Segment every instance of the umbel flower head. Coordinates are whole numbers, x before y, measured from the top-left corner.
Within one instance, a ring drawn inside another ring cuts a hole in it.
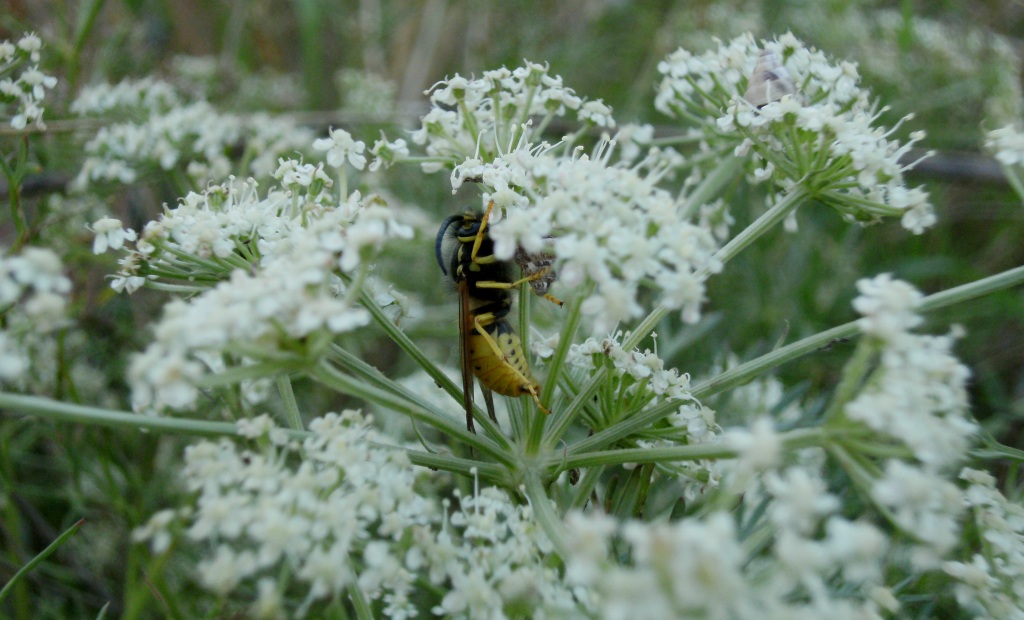
[[[177,207],[167,209],[161,218],[148,224],[133,249],[128,251],[111,286],[130,292],[144,285],[197,293],[193,298],[169,302],[155,329],[156,340],[133,361],[129,371],[136,407],[148,411],[192,407],[198,394],[198,381],[221,370],[227,360],[245,365],[261,360],[316,356],[333,335],[358,328],[370,321],[368,312],[356,303],[375,257],[389,240],[411,237],[412,232],[381,199],[363,197],[357,192],[339,199],[331,190],[333,181],[320,165],[282,159],[275,174],[280,183],[261,196],[254,181],[228,183],[186,196]],[[120,247],[135,234],[121,230],[117,220],[99,221],[93,228],[107,238],[96,247]],[[348,135],[335,130],[336,140]]]
[[[658,153],[629,162],[615,158],[615,141],[604,138],[588,153],[572,144],[590,126],[615,127],[610,109],[599,101],[584,101],[542,65],[528,62],[522,67],[484,72],[482,79],[469,80],[458,76],[436,84],[431,93],[432,107],[412,141],[426,147],[425,170],[450,169],[453,191],[470,180],[484,191],[482,204],[494,203],[490,232],[498,259],[511,260],[518,248],[528,253],[545,252],[555,255],[560,285],[587,292],[581,310],[592,318],[595,333],[606,333],[620,322],[643,315],[641,288],[648,285],[662,291],[661,304],[680,312],[686,321],[697,321],[704,294],[703,278],[697,271],[715,272],[719,269],[712,257],[718,243],[708,230],[689,221],[672,195],[657,185],[672,168]],[[551,118],[566,115],[575,109],[581,130],[554,145],[536,140]]]
[[[585,127],[597,126],[614,127],[609,108],[599,101],[584,102],[572,89],[564,86],[561,76],[550,74],[548,66],[527,61],[523,66],[513,69],[502,68],[483,72],[482,77],[472,79],[457,75],[437,83],[429,91],[431,110],[421,118],[421,128],[412,133],[412,142],[424,146],[427,156],[423,164],[424,171],[431,172],[461,164],[469,158],[483,163],[492,160],[498,153],[511,151],[518,143],[530,142],[529,135],[539,135],[553,118],[566,116],[572,109]],[[540,119],[535,127],[529,124],[532,119]]]
[[[657,67],[664,76],[656,100],[657,109],[674,117],[698,123],[705,130],[709,147],[720,151],[753,156],[753,181],[771,181],[784,193],[799,191],[838,210],[847,219],[869,223],[884,217],[900,216],[902,225],[916,235],[936,221],[925,191],[905,186],[902,173],[913,165],[900,162],[914,144],[924,138],[923,132],[914,132],[904,146],[891,137],[898,127],[888,130],[875,124],[883,110],[876,109],[860,85],[855,63],[831,64],[823,53],[805,46],[789,33],[759,46],[748,33],[699,56],[680,48]],[[773,59],[776,80],[787,85],[766,91],[775,94],[766,97],[760,87],[765,82],[761,72],[765,58]],[[754,74],[760,58],[762,67]]]

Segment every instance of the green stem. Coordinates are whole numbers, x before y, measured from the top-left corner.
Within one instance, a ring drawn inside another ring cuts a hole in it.
[[[740,252],[779,223],[807,197],[802,189],[794,189],[716,252],[709,264],[713,266],[723,265],[733,258]],[[654,330],[657,325],[667,314],[669,310],[663,306],[658,306],[646,317],[641,322],[624,341],[622,345],[625,350],[629,351],[635,348]],[[725,164],[715,171],[714,179],[709,180],[709,184],[698,192],[702,197],[714,188],[728,180],[729,174],[736,162],[725,162]],[[698,279],[703,281],[710,275],[711,269],[706,265],[697,272]]]
[[[84,519],[81,519],[66,530],[56,539],[42,551],[20,569],[15,574],[4,586],[0,591],[0,604],[4,600],[19,582],[33,569],[47,558],[68,540],[71,536],[75,534],[84,523]]]
[[[35,415],[57,421],[117,428],[142,429],[151,431],[213,437],[238,435],[237,428],[233,423],[179,418],[148,416],[94,407],[75,405],[45,398],[0,392],[0,409]],[[301,439],[305,437],[306,433],[294,433],[293,438]]]
[[[79,71],[81,54],[85,44],[93,28],[99,13],[105,3],[105,0],[93,0],[83,3],[85,7],[79,16],[79,20],[74,32],[70,56],[67,60],[67,74],[68,92],[77,92],[77,79]]]
[[[609,372],[607,367],[602,367],[595,372],[577,394],[575,398],[564,408],[552,413],[552,418],[547,425],[544,436],[544,445],[551,446],[561,439],[571,423],[583,410],[585,406],[598,390],[606,379]]]
[[[830,403],[823,417],[825,421],[841,416],[846,404],[856,396],[864,383],[872,368],[871,362],[877,351],[877,341],[872,338],[861,339],[853,355],[845,365],[839,382],[835,390]]]
[[[304,364],[291,355],[286,354],[274,361],[264,361],[245,366],[232,366],[220,372],[203,375],[194,381],[194,385],[199,388],[210,388],[234,385],[247,380],[259,380],[285,372],[298,371],[304,368]],[[237,354],[237,350],[232,352]],[[252,353],[262,353],[256,351]]]
[[[356,612],[356,617],[360,620],[373,620],[373,613],[365,596],[357,584],[351,582],[347,589],[349,597],[352,602]]]
[[[539,418],[541,414],[532,408],[521,408],[524,415],[515,415],[520,412],[509,412],[514,415],[511,419],[514,436],[517,442],[521,442],[528,445],[532,442],[531,437],[543,430],[543,420]],[[529,329],[531,324],[530,317],[530,288],[528,283],[524,282],[519,285],[518,329],[522,350],[527,359],[531,359],[529,343],[530,336]],[[527,415],[526,411],[534,411]]]
[[[406,453],[413,464],[422,467],[454,473],[470,478],[478,475],[482,481],[504,487],[510,487],[510,477],[507,469],[501,465],[457,457],[447,454],[433,454],[417,450],[406,449]],[[395,449],[394,446],[380,444],[379,447],[384,448]]]
[[[1024,203],[1024,185],[1017,171],[1017,169],[1012,166],[1003,165],[1002,168],[1008,182],[1020,200]]]
[[[836,340],[849,338],[859,333],[858,322],[853,321],[803,339],[733,368],[695,386],[691,393],[695,398],[702,399],[746,383],[770,369],[822,348]],[[927,312],[979,297],[1024,283],[1024,265],[979,280],[928,296],[922,302],[919,308],[921,312]]]
[[[576,406],[578,399],[569,407],[561,411],[554,411],[552,399],[559,379],[563,372],[564,363],[579,327],[582,319],[581,307],[583,299],[589,295],[589,288],[569,301],[566,315],[555,350],[547,369],[547,377],[543,386],[541,400],[553,410],[551,418],[546,425],[537,445],[530,444],[530,448],[536,453],[541,445],[552,446],[560,439],[565,430],[582,410],[582,406]]]
[[[143,286],[148,289],[174,293],[179,293],[187,295],[200,294],[208,290],[211,287],[203,286],[196,286],[172,284],[147,279]]]
[[[580,456],[603,448],[627,436],[645,429],[678,409],[681,403],[680,401],[667,401],[657,405],[646,411],[636,414],[584,439],[572,444],[565,450],[570,457]],[[603,368],[594,374],[595,377],[607,373],[607,369]],[[581,391],[576,400],[580,399],[585,393]]]
[[[288,427],[294,430],[304,430],[303,422],[294,393],[289,375],[285,373],[279,374],[276,381],[278,389],[284,408],[285,417]]]
[[[589,452],[562,458],[549,457],[550,465],[558,466],[560,470],[598,466],[619,465],[630,463],[642,464],[651,463],[735,458],[736,451],[719,444],[701,444],[701,445],[648,448],[628,448]]]
[[[558,555],[564,559],[569,557],[567,542],[569,535],[562,521],[556,513],[540,478],[534,471],[526,476],[525,487],[526,494],[538,522],[552,543]]]
[[[376,368],[361,359],[352,353],[333,343],[329,350],[330,359],[337,363],[342,369],[360,379],[384,391],[390,391],[400,396],[409,402],[429,409],[438,416],[446,417],[447,413],[443,410],[424,400],[422,395],[415,394],[400,384],[388,378]]]
[[[722,158],[715,167],[687,196],[681,207],[681,218],[686,219],[692,218],[700,207],[712,201],[722,190],[728,184],[734,181],[739,171],[743,167],[744,160],[734,156],[728,156]]]
[[[1024,283],[1024,266],[1020,266],[989,277],[933,294],[925,298],[920,305],[920,312],[927,312],[958,303],[984,296],[993,292],[1004,289]]]
[[[16,163],[13,168],[9,165],[4,155],[0,152],[0,167],[6,179],[9,198],[9,207],[13,224],[17,232],[16,241],[13,245],[12,251],[16,253],[27,240],[27,231],[28,227],[22,207],[20,197],[21,183],[24,172],[23,159],[27,157],[27,136],[22,136],[19,142]]]
[[[547,368],[548,373],[542,389],[541,401],[550,405],[553,396],[569,350],[574,340],[582,318],[581,308],[583,299],[589,295],[589,290],[569,301],[565,310],[565,317],[556,348]]]
[[[605,469],[603,466],[592,467],[587,468],[582,478],[577,484],[570,502],[568,510],[582,509],[590,499],[592,493]],[[572,469],[567,466],[562,469]]]
[[[711,262],[712,264],[719,263],[724,265],[752,243],[784,220],[786,216],[804,201],[807,197],[805,191],[798,186],[780,200],[716,252]],[[709,271],[706,267],[698,272],[702,280],[709,275]]]

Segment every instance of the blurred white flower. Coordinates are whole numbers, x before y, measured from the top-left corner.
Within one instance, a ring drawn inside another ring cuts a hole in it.
[[[998,129],[988,132],[985,144],[986,150],[993,154],[1000,163],[1007,166],[1015,166],[1024,165],[1024,132],[1020,131],[1016,125],[1007,125]]]
[[[959,519],[964,509],[964,496],[951,482],[940,476],[900,460],[892,459],[886,461],[884,475],[873,483],[871,497],[890,512],[896,525],[920,544],[912,558],[918,569],[935,568],[938,563],[959,541]]]
[[[278,158],[308,151],[313,139],[313,132],[289,120],[264,114],[241,115],[221,112],[206,101],[187,101],[167,82],[147,78],[137,81],[125,81],[115,86],[90,87],[82,91],[70,108],[80,115],[115,115],[123,121],[101,127],[94,137],[85,144],[86,157],[72,187],[77,191],[86,191],[92,184],[133,182],[147,169],[171,170],[178,167],[191,173],[194,186],[201,187],[218,180],[235,169],[235,164],[228,155],[240,145],[253,154],[241,174],[265,178],[276,169]]]
[[[883,340],[878,369],[859,394],[844,407],[847,418],[865,423],[872,429],[907,445],[918,460],[931,470],[938,470],[957,463],[964,457],[978,428],[968,417],[969,407],[966,385],[971,372],[952,355],[954,336],[913,335],[909,330],[922,322],[915,312],[922,295],[908,284],[883,274],[875,278],[858,282],[862,295],[854,300],[854,307],[865,316],[860,323],[862,331]]]
[[[136,234],[134,230],[122,228],[121,221],[113,218],[106,217],[98,220],[92,224],[91,229],[95,236],[93,246],[93,250],[94,254],[103,254],[107,249],[120,250],[123,246],[125,241],[136,241]]]
[[[41,57],[42,41],[35,33],[29,33],[22,36],[16,46],[7,40],[0,41],[0,107],[0,116],[8,116],[7,106],[13,105],[13,111],[10,115],[9,125],[16,130],[22,130],[31,125],[43,131],[46,127],[42,119],[45,109],[41,104],[45,98],[47,90],[51,90],[57,85],[57,78],[43,73],[38,66]],[[25,62],[32,64],[24,68]]]
[[[904,281],[893,279],[890,274],[881,274],[872,279],[861,279],[856,283],[861,295],[854,299],[852,305],[864,318],[859,320],[858,325],[862,332],[890,341],[921,324],[922,320],[916,312],[923,298],[920,292]]]

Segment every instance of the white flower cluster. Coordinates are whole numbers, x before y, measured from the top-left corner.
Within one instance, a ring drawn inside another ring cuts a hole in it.
[[[493,200],[496,207],[490,234],[495,243],[495,256],[510,260],[519,246],[527,252],[549,251],[555,255],[559,286],[590,293],[582,302],[582,312],[593,318],[593,332],[607,332],[620,322],[638,318],[644,314],[640,291],[643,284],[656,287],[660,292],[652,302],[680,312],[684,321],[697,322],[705,292],[704,277],[722,268],[713,255],[719,246],[710,230],[686,219],[675,198],[656,185],[667,172],[665,166],[646,159],[632,165],[610,162],[614,144],[601,143],[592,155],[558,156],[551,147],[519,148],[488,163],[468,162],[458,167],[452,176],[467,174],[478,177],[495,191],[484,195],[484,201]]]
[[[31,33],[25,35],[16,43],[6,40],[0,41],[0,105],[6,106],[15,105],[15,111],[9,120],[10,127],[21,131],[31,124],[38,129],[46,129],[42,119],[45,108],[41,105],[46,95],[46,90],[54,88],[57,82],[56,77],[46,75],[38,68],[41,56],[42,42],[38,35]],[[16,77],[14,73],[26,62],[31,63],[28,67],[21,68]]]
[[[960,478],[969,483],[964,498],[972,519],[979,532],[982,543],[969,561],[948,561],[943,564],[943,571],[958,581],[954,589],[958,603],[977,617],[1002,618],[1018,620],[1024,619],[1024,507],[1017,501],[1011,501],[996,488],[996,480],[988,472],[965,468],[961,473]]]
[[[578,111],[578,118],[587,126],[615,127],[609,108],[599,101],[585,103],[569,88],[565,87],[560,76],[550,74],[547,65],[529,62],[523,66],[510,70],[506,68],[485,71],[481,78],[471,79],[458,75],[435,84],[428,92],[432,108],[421,120],[421,128],[412,134],[412,142],[423,146],[430,160],[422,164],[425,171],[432,172],[460,164],[471,158],[487,162],[497,153],[511,151],[526,135],[528,122],[533,117],[541,117],[537,133],[554,117],[563,117],[571,110]]]
[[[916,569],[933,569],[938,567],[939,563],[960,541],[961,526],[959,522],[964,508],[963,494],[954,484],[938,473],[897,459],[888,459],[883,475],[872,483],[871,498],[888,512],[893,523],[909,536],[915,545],[911,550],[910,559]]]
[[[244,424],[247,436],[263,439],[260,449],[240,449],[226,439],[217,443],[205,441],[187,448],[183,474],[188,490],[197,494],[195,505],[157,514],[134,534],[137,540],[148,540],[157,554],[166,550],[173,539],[175,519],[187,523],[187,538],[206,544],[207,552],[195,569],[202,587],[224,596],[244,583],[259,582],[260,593],[253,607],[266,617],[303,617],[317,601],[344,596],[348,588],[358,588],[370,601],[384,600],[386,615],[402,618],[417,614],[410,594],[427,558],[408,546],[409,538],[432,538],[430,527],[440,519],[436,502],[416,492],[416,474],[402,449],[379,447],[385,441],[357,411],[348,411],[319,418],[310,423],[311,436],[300,444],[291,441],[264,416]],[[285,591],[290,582],[304,585],[305,597],[295,609],[285,609]]]
[[[230,153],[241,145],[251,156],[241,174],[265,178],[275,170],[278,157],[307,150],[314,137],[312,131],[287,120],[265,114],[242,115],[222,112],[206,101],[183,102],[170,85],[158,80],[147,79],[137,82],[125,82],[104,92],[98,87],[86,89],[71,107],[80,114],[103,114],[117,111],[117,117],[133,119],[102,127],[85,145],[86,157],[72,187],[83,192],[95,183],[133,183],[148,169],[171,170],[180,167],[199,188],[212,180],[226,178],[235,169]]]
[[[602,339],[590,338],[582,343],[571,345],[566,360],[566,365],[589,373],[605,364],[612,369],[613,375],[608,393],[613,394],[609,406],[598,411],[597,418],[586,420],[592,429],[601,430],[639,411],[663,403],[670,402],[677,407],[658,428],[657,438],[633,438],[636,446],[646,448],[715,443],[719,441],[721,430],[715,419],[715,411],[694,399],[690,393],[690,378],[688,374],[680,374],[675,368],[665,368],[664,362],[655,352],[634,350],[628,351],[621,346],[622,333],[617,333]],[[691,498],[696,497],[709,487],[716,486],[720,475],[720,464],[710,460],[682,461],[671,465],[672,473],[682,482],[696,482],[684,485],[684,493]],[[635,407],[623,408],[623,402],[633,403]]]
[[[610,361],[614,367],[617,375],[632,377],[633,392],[639,389],[648,390],[651,395],[677,400],[692,400],[689,390],[690,386],[690,378],[688,374],[679,374],[678,370],[664,367],[664,361],[654,352],[648,349],[642,352],[637,349],[628,352],[621,346],[622,332],[617,333],[603,339],[589,338],[582,343],[570,345],[566,360],[567,364],[582,368],[594,368],[596,360],[595,356],[602,356]]]
[[[969,371],[951,352],[956,337],[911,334],[909,330],[921,321],[913,311],[921,296],[908,284],[883,274],[873,279],[860,281],[857,285],[863,295],[854,300],[854,307],[865,315],[861,325],[862,331],[883,340],[878,368],[862,391],[845,406],[845,415],[850,419],[862,422],[872,429],[905,444],[922,464],[934,471],[956,464],[964,457],[977,428],[968,417],[969,406],[966,388]]]
[[[750,473],[769,470],[780,465],[783,454],[783,447],[781,439],[776,431],[770,418],[766,416],[754,419],[747,427],[728,428],[722,435],[723,444],[737,452],[735,468],[741,479]]]
[[[159,512],[133,534],[136,540],[149,542],[154,552],[162,554],[181,533],[207,548],[195,571],[202,587],[222,596],[254,582],[258,593],[251,609],[256,617],[299,617],[317,612],[326,599],[342,599],[354,588],[385,617],[412,618],[425,601],[435,601],[434,614],[451,618],[569,617],[578,615],[577,599],[549,558],[553,547],[533,517],[530,505],[514,504],[504,492],[489,487],[467,497],[458,497],[458,506],[447,519],[438,500],[417,491],[417,478],[427,471],[414,469],[403,451],[393,447],[357,412],[350,410],[316,419],[310,425],[311,436],[299,445],[265,416],[238,423],[240,432],[261,447],[242,450],[227,440],[202,442],[187,449],[183,474],[188,490],[196,494],[194,505]],[[297,595],[295,585],[302,585],[301,602],[289,599]]]
[[[71,289],[71,281],[63,274],[63,266],[58,256],[48,249],[31,247],[26,247],[17,255],[0,255],[0,315],[3,321],[3,328],[0,332],[0,382],[16,382],[27,378],[26,374],[32,365],[35,351],[40,349],[47,334],[58,329],[66,324],[67,297]]]
[[[94,116],[113,115],[135,117],[141,120],[151,115],[163,113],[183,103],[182,99],[172,84],[153,77],[146,77],[135,80],[123,80],[115,85],[103,84],[84,87],[69,107],[71,111],[80,116]]]
[[[133,242],[137,239],[136,231],[123,228],[121,221],[114,218],[103,217],[92,224],[90,229],[95,235],[93,246],[93,254],[102,254],[109,249],[116,250],[122,250],[126,241]]]
[[[510,617],[555,618],[580,616],[576,596],[549,559],[553,547],[534,517],[530,505],[514,505],[504,492],[494,488],[483,488],[470,497],[459,497],[460,505],[440,531],[417,541],[417,550],[426,562],[423,569],[432,584],[445,587],[443,599],[432,610],[436,615],[455,618],[485,618],[500,620]]]
[[[1014,125],[1007,125],[987,133],[985,148],[1002,164],[1006,166],[1024,166],[1024,133]]]
[[[763,45],[792,78],[796,92],[757,106],[743,97],[763,48],[748,33],[698,57],[680,48],[658,66],[664,76],[656,100],[657,109],[672,116],[698,119],[712,137],[709,142],[742,155],[753,150],[756,182],[772,178],[785,192],[800,188],[854,220],[872,222],[883,216],[900,216],[904,227],[917,234],[936,222],[927,195],[921,188],[908,188],[903,181],[903,172],[910,166],[899,161],[924,134],[917,131],[904,146],[890,138],[893,131],[874,126],[878,116],[869,101],[868,93],[860,88],[856,66],[851,63],[830,64],[822,52],[807,48],[789,33]]]
[[[568,516],[570,554],[566,560],[566,581],[584,587],[585,602],[599,617],[609,619],[693,617],[747,619],[831,618],[845,620],[879,617],[877,599],[885,589],[879,586],[887,547],[884,535],[870,525],[849,521],[834,515],[837,502],[812,515],[810,530],[802,531],[782,522],[767,547],[751,557],[732,516],[721,511],[664,524],[632,521],[619,525],[605,515],[573,513]],[[775,481],[780,496],[791,495],[788,480],[801,478],[795,475]],[[614,545],[618,552],[610,558],[608,551]],[[630,557],[626,563],[613,557]]]
[[[922,323],[922,319],[917,313],[923,295],[907,282],[893,279],[890,274],[883,273],[872,279],[862,279],[857,282],[857,287],[861,294],[851,302],[855,310],[864,317],[858,321],[858,326],[863,333],[879,338],[889,343],[897,339]]]
[[[347,286],[338,276],[343,275],[361,283],[370,269],[370,262],[388,240],[409,238],[412,233],[380,200],[363,201],[356,192],[342,205],[299,203],[293,194],[274,189],[261,199],[251,181],[240,188],[230,184],[187,196],[178,207],[168,210],[160,220],[148,224],[134,251],[128,254],[112,286],[131,290],[154,278],[220,282],[194,297],[169,303],[155,328],[155,341],[132,362],[129,372],[136,407],[148,411],[192,406],[198,394],[197,382],[207,373],[218,368],[202,361],[230,356],[251,360],[304,351],[315,356],[320,337],[352,330],[368,323],[369,314],[355,303],[360,289]],[[293,179],[298,187],[304,179],[312,181],[318,168],[303,164],[282,162],[283,176]],[[328,196],[309,187],[315,195]]]

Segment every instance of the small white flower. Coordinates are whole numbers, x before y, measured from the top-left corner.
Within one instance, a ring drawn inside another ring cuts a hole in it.
[[[583,121],[587,121],[599,127],[606,127],[613,130],[615,126],[615,121],[612,115],[612,109],[600,100],[592,100],[584,103],[580,108],[578,116]]]
[[[347,131],[331,128],[329,132],[329,138],[316,139],[313,143],[313,149],[320,151],[326,151],[326,157],[328,165],[337,168],[341,167],[346,161],[356,169],[362,170],[366,163],[366,157],[362,154],[366,145],[361,141],[355,141]]]
[[[93,246],[93,250],[94,254],[103,254],[107,249],[120,250],[123,246],[125,241],[136,241],[136,234],[134,230],[122,228],[120,220],[105,217],[98,220],[92,224],[91,229],[95,235]]]

